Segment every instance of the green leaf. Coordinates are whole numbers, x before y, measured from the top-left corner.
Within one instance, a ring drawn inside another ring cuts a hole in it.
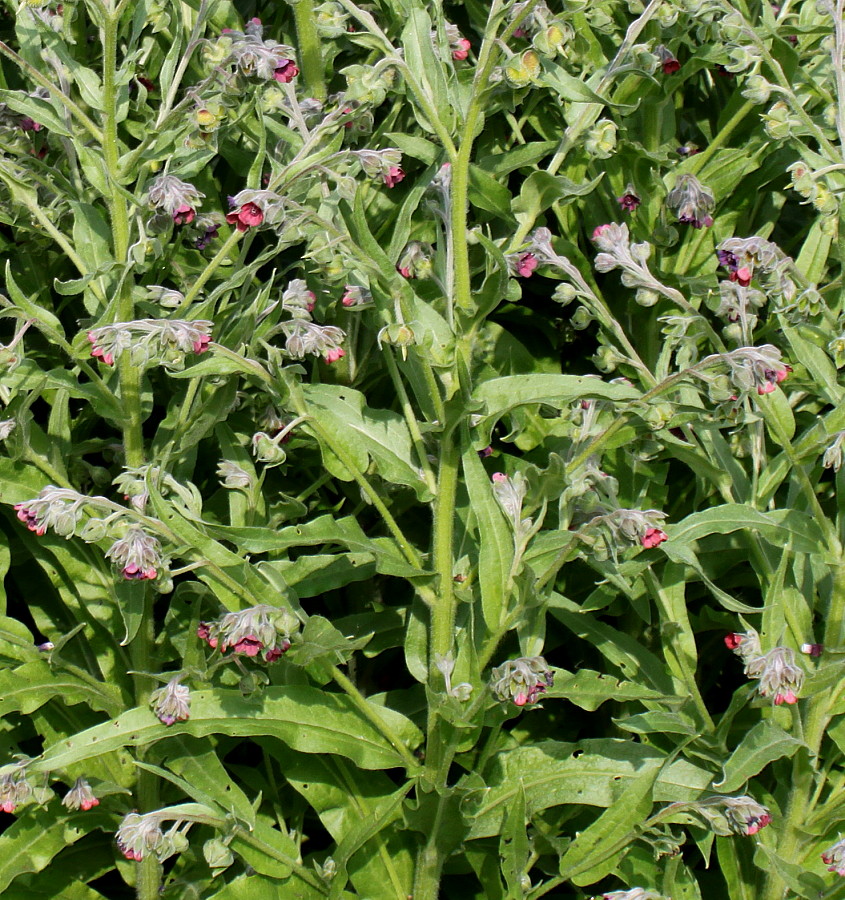
[[[435,143],[419,136],[397,132],[387,132],[384,137],[389,144],[401,150],[403,154],[421,161],[427,165],[432,165],[443,156],[443,150]]]
[[[301,753],[336,754],[347,757],[364,769],[401,767],[406,764],[393,748],[360,713],[348,697],[301,685],[266,688],[259,696],[246,698],[238,691],[222,689],[191,692],[191,719],[168,726],[163,725],[149,709],[135,708],[113,720],[90,728],[67,740],[63,739],[51,745],[29,768],[29,772],[46,772],[95,758],[123,747],[144,746],[178,734],[202,737],[212,734],[250,737],[256,735],[273,735]],[[404,742],[413,747],[419,743],[420,732],[407,718],[389,708],[374,707]]]
[[[560,874],[577,885],[591,884],[606,876],[615,866],[617,853],[638,836],[641,827],[651,810],[654,784],[661,769],[660,760],[645,764],[644,769],[632,778],[616,801],[585,829],[578,833],[560,860],[559,867]]]
[[[261,553],[287,550],[293,547],[337,544],[355,553],[371,553],[375,556],[377,572],[401,577],[412,577],[422,574],[419,570],[408,565],[395,543],[389,538],[369,539],[354,516],[349,516],[337,519],[329,515],[322,515],[302,523],[278,529],[255,527],[230,527],[207,524],[206,528],[211,534],[235,544],[245,553]]]
[[[87,683],[72,674],[53,672],[45,660],[37,660],[15,668],[0,670],[0,717],[16,712],[28,715],[49,701],[59,698],[66,705],[84,703],[92,709],[103,710],[110,715],[117,715],[123,706],[121,693],[117,685],[105,683]]]
[[[564,670],[554,669],[554,685],[543,696],[549,698],[563,698],[581,708],[592,712],[604,703],[611,700],[618,702],[647,700],[658,701],[665,699],[665,693],[628,681],[620,680],[613,676],[586,669],[580,669],[574,673]]]
[[[817,284],[823,281],[827,268],[827,261],[834,236],[834,232],[827,226],[825,217],[818,216],[811,226],[795,262],[796,267],[805,277],[810,284]]]
[[[71,206],[73,213],[73,241],[76,252],[92,272],[111,265],[114,261],[111,248],[111,230],[103,213],[96,207],[87,203],[73,202]]]
[[[26,296],[19,287],[12,274],[11,261],[7,259],[5,272],[6,288],[13,303],[25,313],[27,317],[33,319],[60,336],[64,337],[64,331],[58,318],[50,312],[44,309]]]
[[[454,111],[449,99],[443,64],[434,52],[431,35],[432,22],[429,16],[422,8],[412,8],[407,17],[407,23],[402,32],[402,43],[407,63],[428,99],[430,105],[435,111],[446,131],[451,132],[454,124]],[[423,130],[434,133],[434,129],[413,94],[409,91],[415,117]]]
[[[506,811],[518,790],[525,789],[526,815],[530,818],[538,811],[565,804],[587,805],[608,808],[618,801],[628,786],[641,775],[643,767],[664,762],[665,756],[656,748],[622,740],[598,739],[572,743],[564,743],[548,740],[498,754],[492,764],[486,788],[470,789],[465,799],[463,809],[471,824],[470,838],[490,837],[500,833]],[[654,789],[654,802],[694,800],[710,785],[711,772],[684,760],[676,760],[659,772]]]
[[[35,122],[42,125],[54,134],[69,137],[74,136],[64,117],[49,101],[28,95],[20,91],[0,90],[0,102],[5,103],[9,108],[22,115],[30,118]]]
[[[514,554],[514,541],[513,534],[493,492],[491,482],[475,450],[469,445],[463,456],[463,468],[465,481],[476,526],[478,553],[478,571],[483,617],[491,633],[496,633],[504,621],[507,612],[509,599],[505,593],[509,573]]]
[[[520,781],[511,803],[506,810],[504,824],[501,832],[499,853],[502,861],[502,871],[511,896],[516,897],[524,894],[522,879],[528,865],[530,849],[526,827],[526,809],[525,794]]]
[[[539,78],[539,82],[551,88],[564,100],[579,103],[595,103],[602,107],[612,105],[609,101],[595,93],[587,84],[571,75],[560,65],[547,58],[543,61],[543,72]]]
[[[760,773],[767,765],[778,759],[792,757],[805,744],[768,720],[762,720],[746,733],[741,742],[724,764],[722,781],[713,785],[714,789],[726,793],[734,793],[740,791],[749,779]]]
[[[545,404],[562,409],[580,399],[597,398],[619,402],[634,401],[641,395],[632,385],[619,383],[607,383],[598,378],[586,376],[545,374],[526,374],[493,378],[482,383],[473,393],[472,401],[483,405],[484,413],[477,426],[483,446],[489,445],[493,425],[507,413],[520,406],[534,404]]]
[[[64,850],[94,829],[110,830],[114,828],[113,816],[101,810],[91,810],[84,812],[66,812],[52,804],[48,807],[27,807],[0,837],[0,891],[5,892],[15,879],[24,874],[43,871]]]
[[[556,176],[541,170],[534,172],[524,180],[519,196],[512,203],[512,210],[518,221],[523,227],[530,227],[541,213],[560,200],[582,196],[591,193],[602,180],[603,174],[594,179],[579,185],[564,176]]]
[[[366,471],[371,458],[379,475],[390,483],[412,487],[421,501],[430,500],[431,496],[415,458],[411,436],[402,415],[389,410],[368,408],[363,393],[341,385],[315,384],[302,384],[302,392],[309,409],[319,421],[322,428],[330,434],[334,442],[343,447],[361,471]],[[326,468],[341,480],[350,480],[352,476],[328,448],[320,444]]]
[[[293,595],[300,599],[318,596],[332,590],[344,587],[353,582],[369,580],[376,574],[375,556],[370,553],[347,553],[343,554],[317,554],[300,556],[294,561],[282,560],[258,563],[259,572],[266,567],[274,569],[282,578]]]
[[[691,514],[677,524],[665,526],[670,540],[664,548],[671,553],[671,545],[693,542],[714,534],[729,534],[746,529],[755,530],[776,548],[790,547],[796,551],[810,553],[817,552],[823,543],[823,536],[818,526],[811,517],[797,510],[777,510],[770,512],[762,512],[744,504],[723,504]]]

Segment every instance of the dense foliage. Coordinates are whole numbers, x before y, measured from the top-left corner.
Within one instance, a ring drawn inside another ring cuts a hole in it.
[[[0,25],[0,234],[5,258],[0,435],[4,615],[0,620],[0,890],[9,900],[38,898],[486,898],[830,898],[842,896],[845,602],[841,497],[845,427],[842,193],[845,188],[844,0],[565,0],[258,4],[249,0],[77,0],[58,5],[6,0]]]

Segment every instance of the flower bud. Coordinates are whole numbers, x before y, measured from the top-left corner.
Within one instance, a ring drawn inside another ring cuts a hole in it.
[[[772,86],[764,77],[758,74],[752,74],[746,78],[741,91],[741,95],[752,102],[760,105],[767,103],[771,95]]]
[[[257,460],[272,466],[280,465],[286,461],[286,454],[276,441],[263,432],[258,432],[252,436],[252,451]]]
[[[587,133],[585,140],[585,150],[591,156],[598,159],[606,159],[612,156],[617,144],[617,127],[615,123],[606,119],[602,119]]]
[[[76,781],[73,787],[66,794],[62,801],[63,805],[69,810],[80,810],[87,811],[100,804],[86,780],[80,777]]]
[[[507,82],[510,86],[518,89],[527,87],[536,80],[540,73],[540,60],[538,54],[533,50],[527,50],[519,56],[514,56],[505,64],[504,75]]]
[[[554,676],[543,657],[529,657],[507,661],[492,671],[490,685],[498,700],[505,702],[510,699],[518,707],[534,704],[547,689],[553,685]]]
[[[206,841],[203,846],[203,855],[210,868],[213,870],[214,875],[234,864],[234,855],[228,846],[219,838],[213,838]]]

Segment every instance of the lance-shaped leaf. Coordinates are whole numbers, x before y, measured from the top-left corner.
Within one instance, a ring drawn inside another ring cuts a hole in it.
[[[768,720],[762,720],[746,733],[741,742],[724,765],[723,779],[713,785],[716,790],[727,793],[739,791],[748,780],[759,773],[770,763],[780,758],[791,757],[805,744]]]
[[[250,737],[256,735],[273,735],[301,753],[332,753],[347,757],[366,770],[405,766],[403,759],[345,695],[331,693],[308,686],[269,687],[260,696],[245,698],[237,691],[221,689],[191,692],[191,719],[165,727],[149,709],[135,708],[113,720],[90,728],[70,738],[56,741],[31,765],[29,772],[52,771],[125,747],[151,744],[170,736],[183,734],[198,737],[214,734]],[[373,710],[402,742],[411,748],[417,746],[421,738],[419,730],[405,716],[391,709],[372,705]]]

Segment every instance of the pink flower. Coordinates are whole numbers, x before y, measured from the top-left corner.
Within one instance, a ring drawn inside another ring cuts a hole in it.
[[[771,814],[765,813],[758,817],[749,819],[745,833],[750,836],[755,834],[772,822]]]
[[[746,266],[743,266],[730,273],[730,280],[738,282],[742,286],[749,286],[752,276],[752,272],[750,268]]]
[[[630,190],[616,199],[622,210],[628,212],[634,212],[642,202],[640,197],[632,191]]]
[[[120,572],[126,580],[153,580],[157,578],[157,570],[152,567],[142,569],[136,563],[132,562],[125,566]]]
[[[397,265],[397,270],[404,278],[409,279],[412,277],[411,272],[409,267],[398,267]]]
[[[190,224],[195,219],[195,210],[187,204],[181,204],[173,212],[172,217],[175,224],[179,225]]]
[[[597,226],[592,233],[592,240],[596,241],[611,227],[610,223]]]
[[[333,363],[345,356],[345,351],[339,347],[328,350],[324,357],[325,362],[329,364]]]
[[[226,215],[226,223],[235,225],[238,231],[243,232],[247,231],[250,227],[261,225],[264,220],[264,214],[261,208],[256,204],[252,202],[247,202]]]
[[[233,653],[241,653],[249,657],[253,657],[257,656],[264,646],[262,642],[252,635],[241,638],[236,644],[232,646]]]
[[[110,366],[115,364],[114,356],[110,353],[103,350],[103,348],[96,345],[97,335],[93,332],[88,332],[87,338],[93,345],[91,352],[91,356],[98,358],[105,364]]]
[[[195,353],[200,354],[206,352],[208,349],[210,341],[210,336],[206,335],[202,335],[198,340],[193,342],[193,349]]]
[[[524,692],[520,692],[514,696],[513,701],[516,706],[521,707],[525,706],[528,702],[528,695]]]
[[[39,520],[35,513],[30,510],[25,503],[19,503],[14,506],[18,520],[25,524],[27,528],[38,536],[42,536],[46,533],[47,527],[46,521],[39,522]]]
[[[0,810],[7,813],[12,813],[15,811],[16,805],[14,801],[8,800],[0,804]]]
[[[274,70],[273,77],[277,82],[284,83],[290,83],[299,73],[299,69],[291,59],[282,59]]]
[[[781,705],[784,703],[791,705],[796,703],[798,698],[797,697],[792,690],[788,690],[784,693],[777,693],[774,698],[775,705]]]
[[[384,176],[384,183],[388,188],[392,188],[399,183],[405,178],[405,174],[401,167],[392,165]]]
[[[506,474],[497,472],[491,476],[493,483],[503,483],[507,482],[508,478]]]
[[[744,635],[739,633],[732,633],[725,636],[724,641],[727,648],[733,651],[744,641]]]
[[[516,266],[517,275],[526,278],[530,277],[540,264],[534,254],[528,252],[519,255]]]
[[[657,528],[649,528],[641,538],[641,543],[644,548],[648,549],[655,548],[668,539],[668,534]]]
[[[467,38],[462,38],[457,41],[457,47],[453,50],[452,55],[453,60],[458,61],[462,61],[467,59],[469,51],[471,47],[471,43]]]

